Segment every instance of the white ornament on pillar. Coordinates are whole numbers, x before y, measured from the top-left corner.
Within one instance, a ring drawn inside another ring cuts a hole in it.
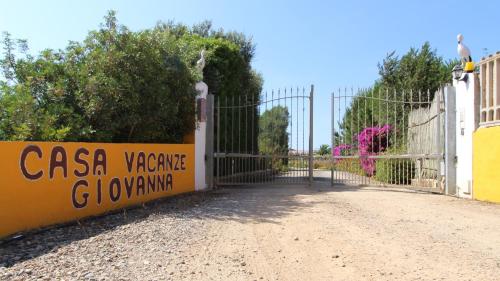
[[[457,52],[461,59],[463,68],[462,67],[463,74],[457,79],[453,79],[453,85],[456,90],[456,120],[456,190],[457,196],[467,198],[472,198],[473,187],[472,185],[473,181],[472,174],[473,144],[472,140],[475,129],[475,103],[476,89],[475,85],[476,81],[474,71],[474,64],[472,60],[470,49],[463,44],[464,37],[458,33],[457,38],[458,43]]]

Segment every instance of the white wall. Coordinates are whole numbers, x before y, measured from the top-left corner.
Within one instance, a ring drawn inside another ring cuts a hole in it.
[[[198,93],[196,100],[198,105],[198,100],[202,100],[201,105],[205,107],[204,109],[199,110],[198,114],[202,114],[201,118],[198,118],[198,125],[195,132],[195,191],[203,190],[207,188],[206,173],[205,163],[206,145],[206,128],[207,124],[206,120],[206,101],[208,93],[208,89],[207,85],[203,82],[198,82],[196,85],[196,89]]]
[[[456,89],[456,142],[457,160],[456,164],[457,182],[457,196],[465,198],[472,198],[472,137],[475,129],[474,112],[475,81],[473,73],[467,73],[467,82],[454,80],[453,85]]]

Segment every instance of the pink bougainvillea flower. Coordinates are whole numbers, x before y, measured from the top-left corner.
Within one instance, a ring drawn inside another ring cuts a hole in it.
[[[375,155],[386,150],[388,146],[388,137],[390,132],[393,128],[388,124],[381,126],[369,127],[364,129],[359,133],[357,137],[358,143],[358,152],[361,157],[360,161],[363,169],[368,176],[373,176],[375,172],[375,159],[366,157],[371,155]]]
[[[341,144],[337,146],[336,146],[333,151],[333,155],[335,156],[339,156],[344,155],[343,152],[352,148],[352,146],[348,144]]]
[[[384,125],[364,128],[357,136],[357,152],[360,157],[360,164],[367,176],[373,176],[375,173],[375,166],[376,160],[367,156],[376,155],[386,150],[389,144],[389,134],[392,130],[392,126],[388,124]],[[341,144],[333,148],[332,152],[333,156],[354,155],[351,151],[355,146],[350,144]],[[340,161],[338,158],[336,161]]]

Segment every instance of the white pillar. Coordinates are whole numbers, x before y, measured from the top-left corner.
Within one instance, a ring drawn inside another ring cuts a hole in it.
[[[198,124],[195,133],[195,191],[203,190],[207,188],[206,173],[205,163],[206,151],[206,137],[207,115],[207,104],[208,86],[203,82],[197,82],[196,85],[196,90],[198,93],[196,100],[197,116],[197,122]]]
[[[472,198],[472,139],[475,128],[475,83],[476,83],[474,73],[467,73],[463,75],[466,77],[466,81],[460,80],[454,80],[453,85],[456,89],[456,152],[457,156],[456,169],[457,196],[465,198]]]

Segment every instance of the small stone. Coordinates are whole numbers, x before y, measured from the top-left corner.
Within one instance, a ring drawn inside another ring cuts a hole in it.
[[[338,256],[340,255],[333,255],[332,258],[336,258],[335,259],[340,257]]]
[[[297,237],[295,237],[294,240],[297,241],[300,239]]]
[[[240,265],[242,266],[246,266],[246,262],[241,262]]]

